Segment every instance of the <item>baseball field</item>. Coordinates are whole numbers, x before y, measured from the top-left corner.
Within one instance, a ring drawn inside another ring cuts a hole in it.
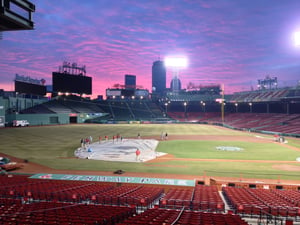
[[[275,142],[273,136],[233,130],[218,126],[194,124],[75,124],[71,125],[12,128],[0,129],[1,145],[0,152],[19,162],[24,162],[23,167],[13,172],[20,173],[61,173],[84,174],[107,174],[117,170],[124,170],[128,175],[197,178],[210,177],[217,177],[247,179],[268,179],[298,182],[300,178],[300,140],[295,138],[286,138],[286,143]],[[156,151],[167,153],[152,160],[144,162],[131,162],[92,160],[75,157],[74,152],[81,145],[80,139],[92,136],[93,143],[106,136],[110,139],[117,134],[125,139],[136,138],[139,133],[142,139],[155,139],[159,141]],[[161,140],[161,133],[168,132],[168,140]]]

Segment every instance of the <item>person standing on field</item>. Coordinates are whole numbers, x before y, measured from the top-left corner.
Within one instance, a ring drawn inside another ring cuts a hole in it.
[[[136,152],[136,161],[140,161],[140,155],[141,153],[139,149],[137,149]]]
[[[82,138],[80,142],[81,144],[81,148],[84,148],[84,139]]]

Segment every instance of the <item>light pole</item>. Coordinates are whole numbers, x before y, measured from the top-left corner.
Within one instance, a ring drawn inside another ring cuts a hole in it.
[[[300,31],[296,32],[294,34],[294,42],[295,46],[300,46]]]
[[[172,77],[171,86],[172,92],[179,92],[181,88],[181,84],[179,78],[179,73],[180,69],[186,68],[188,64],[188,61],[186,57],[180,57],[172,56],[170,57],[166,57],[164,61],[164,63],[167,68],[171,68],[172,72]]]
[[[238,103],[235,103],[236,111],[237,114],[238,112]]]
[[[206,111],[205,108],[206,103],[202,101],[200,103],[202,106],[202,111],[205,112]]]
[[[249,103],[250,113],[252,113],[252,103],[251,102]]]
[[[165,111],[167,115],[167,110],[168,104],[166,101],[165,106]]]

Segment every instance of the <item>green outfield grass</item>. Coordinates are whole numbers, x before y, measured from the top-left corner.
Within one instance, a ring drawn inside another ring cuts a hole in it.
[[[158,151],[160,151],[172,154],[180,158],[189,158],[212,159],[232,159],[255,160],[271,160],[290,161],[294,161],[300,154],[300,152],[295,151],[287,148],[283,145],[277,145],[273,143],[256,143],[236,141],[182,141],[178,141],[166,142],[161,142],[158,147]],[[222,146],[237,147],[241,149],[240,151],[225,151],[217,150],[215,146]]]
[[[300,163],[290,163],[287,161],[295,161],[297,157],[300,157],[300,152],[288,148],[288,144],[294,147],[300,148],[300,141],[297,139],[287,139],[289,144],[261,143],[251,143],[239,141],[237,137],[248,136],[254,136],[258,134],[236,131],[216,126],[193,124],[149,124],[145,125],[137,124],[111,125],[99,125],[92,124],[88,125],[74,125],[14,128],[0,129],[1,146],[0,151],[7,154],[57,169],[83,170],[106,171],[113,171],[120,169],[130,172],[164,173],[175,174],[185,174],[199,176],[205,174],[209,176],[239,177],[265,179],[276,179],[280,176],[281,179],[295,180],[300,180],[300,171],[287,171],[275,169],[273,165],[279,163],[249,162],[234,162],[230,161],[218,162],[196,161],[189,161],[188,158],[199,159],[212,159],[259,160],[286,161],[285,165],[289,164],[295,167],[300,167]],[[129,138],[136,137],[139,132],[143,138],[148,136],[160,138],[161,132],[168,132],[169,136],[176,135],[199,135],[199,141],[188,141],[184,140],[166,141],[160,142],[157,151],[169,153],[179,158],[184,158],[180,161],[174,161],[151,163],[135,163],[109,162],[93,160],[79,159],[74,158],[74,150],[80,146],[80,139],[91,135],[96,142],[99,136],[112,135],[120,134],[125,138]],[[210,141],[201,140],[201,135],[236,136],[238,141]],[[216,146],[231,146],[243,148],[243,150],[238,152],[232,152],[216,150]]]

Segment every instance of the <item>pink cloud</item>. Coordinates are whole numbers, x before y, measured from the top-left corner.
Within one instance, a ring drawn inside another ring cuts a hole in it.
[[[50,3],[35,1],[37,10],[34,17],[36,29],[32,31],[4,32],[4,40],[0,41],[2,60],[1,64],[0,79],[1,87],[9,87],[15,73],[23,74],[46,79],[47,83],[51,83],[51,73],[57,70],[59,65],[64,61],[76,62],[87,67],[88,75],[93,76],[93,88],[94,96],[105,93],[105,89],[111,87],[116,83],[124,83],[124,74],[132,74],[137,75],[137,82],[151,91],[151,69],[153,61],[170,54],[186,54],[190,60],[189,67],[180,73],[183,87],[191,81],[197,83],[225,83],[229,92],[248,89],[259,78],[268,73],[278,74],[280,80],[288,79],[288,83],[296,82],[299,76],[296,72],[300,56],[285,47],[282,43],[282,31],[288,32],[286,26],[291,20],[292,15],[296,15],[295,9],[300,7],[300,3],[296,1],[285,3],[277,1],[271,5],[260,1],[250,1],[244,4],[238,1],[201,2],[197,1],[175,1],[172,5],[164,1],[118,1],[118,4],[107,1],[79,2],[75,1],[65,2],[54,0]],[[168,72],[168,86],[173,74]]]

